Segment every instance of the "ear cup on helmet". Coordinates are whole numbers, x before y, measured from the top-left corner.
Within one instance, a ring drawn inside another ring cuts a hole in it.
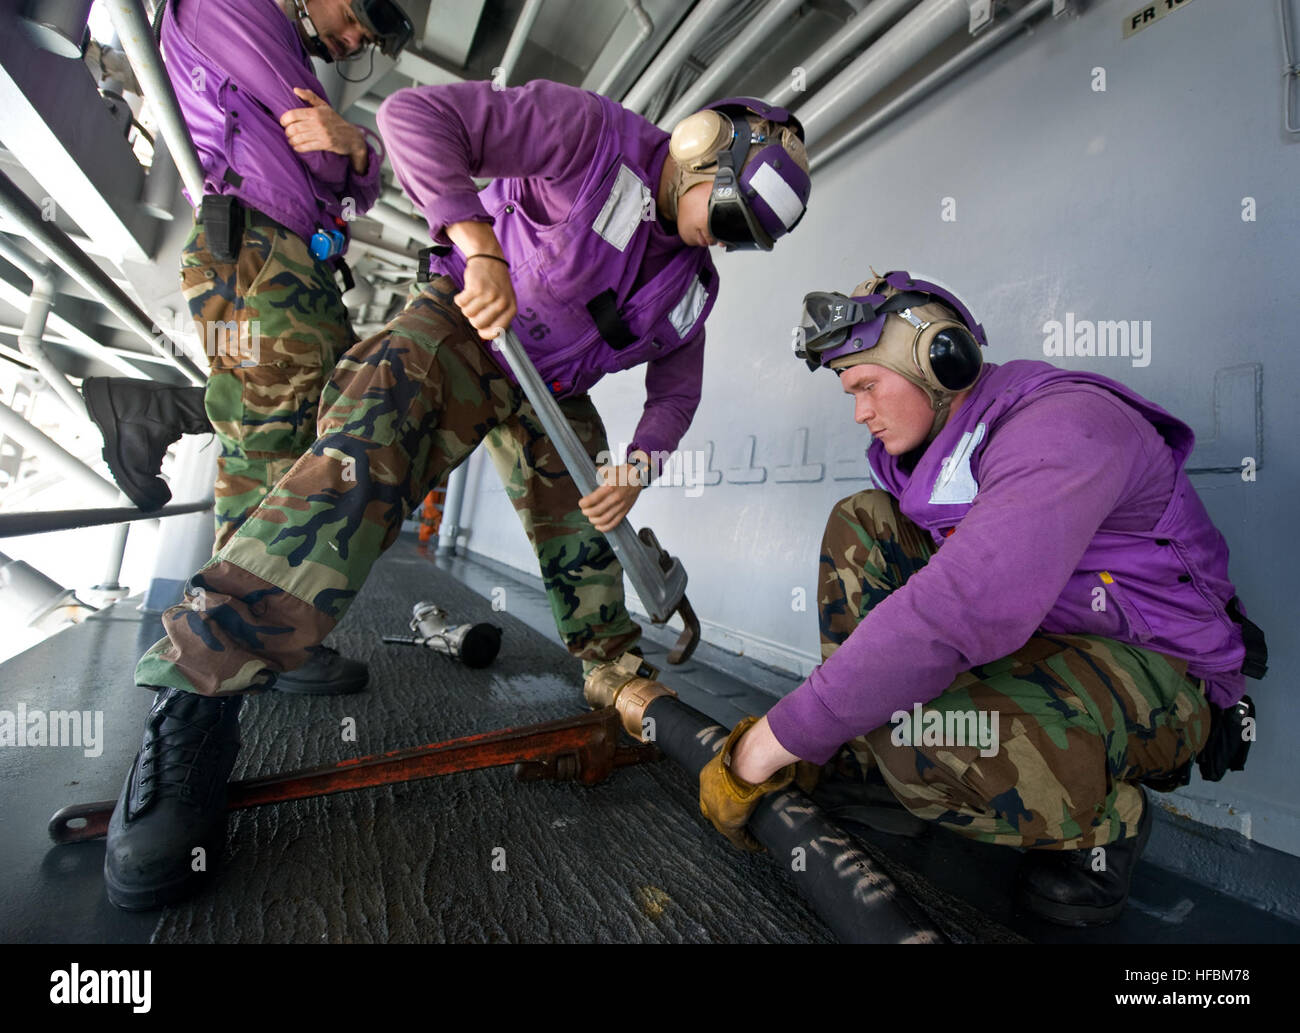
[[[947,323],[931,329],[928,350],[929,365],[934,378],[944,388],[955,391],[963,390],[973,385],[978,377],[982,364],[982,355],[979,345],[966,327],[959,323]]]
[[[679,165],[692,172],[715,162],[718,152],[731,142],[734,132],[732,121],[716,110],[705,110],[694,113],[683,120],[673,129],[670,140],[670,154]]]

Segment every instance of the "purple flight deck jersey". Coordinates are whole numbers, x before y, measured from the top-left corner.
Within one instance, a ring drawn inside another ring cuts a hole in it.
[[[243,203],[266,214],[307,241],[318,228],[347,230],[346,219],[370,209],[379,194],[381,157],[368,145],[366,173],[355,174],[348,156],[325,151],[295,152],[278,120],[288,110],[307,106],[292,90],[297,86],[327,99],[295,26],[273,0],[174,0],[163,18],[161,38],[166,67],[205,175],[205,193],[236,195]]]
[[[1034,633],[1094,634],[1187,660],[1189,676],[1205,679],[1207,699],[1223,707],[1243,695],[1243,634],[1225,611],[1235,592],[1228,578],[1228,550],[1182,468],[1194,442],[1190,428],[1129,389],[1100,375],[1060,369],[1042,361],[1019,360],[986,366],[971,393],[909,472],[875,440],[868,452],[875,484],[898,499],[901,512],[931,534],[939,548],[927,564],[870,611],[834,654],[767,714],[773,734],[786,749],[807,760],[824,763],[840,744],[890,722],[893,713],[935,700],[959,673],[1017,651]],[[1104,591],[1105,608],[1094,607],[1098,587]]]
[[[534,365],[557,398],[584,393],[605,374],[645,363],[647,401],[632,444],[650,452],[674,450],[689,425],[700,400],[705,322],[717,294],[717,278],[707,248],[688,246],[658,218],[655,199],[670,137],[643,118],[596,94],[540,79],[522,87],[499,90],[486,81],[396,90],[382,105],[377,119],[393,166],[405,190],[428,221],[433,239],[447,245],[446,226],[465,221],[491,222],[508,262],[519,309],[513,327]],[[432,269],[463,285],[464,257],[456,252],[434,261]],[[486,189],[477,192],[474,177],[493,177]]]

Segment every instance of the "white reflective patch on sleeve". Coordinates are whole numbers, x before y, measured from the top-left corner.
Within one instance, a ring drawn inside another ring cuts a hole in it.
[[[708,292],[700,278],[696,275],[682,297],[669,314],[669,318],[680,338],[684,339],[696,323],[707,301]]]
[[[651,194],[649,187],[627,165],[621,165],[615,183],[592,227],[595,232],[621,252],[625,250],[640,223],[644,220]]]
[[[794,191],[770,165],[763,164],[750,180],[750,184],[788,230],[802,214],[804,206]]]

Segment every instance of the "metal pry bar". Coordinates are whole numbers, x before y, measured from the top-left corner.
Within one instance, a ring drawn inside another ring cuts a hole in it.
[[[680,561],[664,551],[649,527],[636,533],[626,518],[605,535],[653,622],[663,624],[676,612],[681,615],[685,628],[668,657],[668,663],[679,664],[689,658],[700,640],[699,621],[685,595],[687,575]],[[507,329],[492,344],[510,366],[569,472],[584,497],[599,488],[596,468],[513,332]]]

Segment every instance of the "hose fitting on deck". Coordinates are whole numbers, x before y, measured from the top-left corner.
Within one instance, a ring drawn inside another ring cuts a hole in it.
[[[676,697],[676,692],[657,681],[659,671],[635,653],[625,653],[617,660],[603,664],[593,669],[584,681],[584,699],[594,708],[615,706],[625,731],[639,741],[644,741],[643,732],[644,712],[653,700],[666,695]]]

